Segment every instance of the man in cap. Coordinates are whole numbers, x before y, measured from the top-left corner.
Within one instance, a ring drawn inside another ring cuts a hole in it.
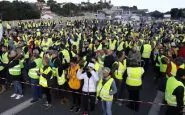
[[[103,78],[101,78],[98,84],[97,89],[97,96],[101,101],[102,109],[103,111],[103,115],[112,115],[112,111],[111,109],[112,107],[113,95],[117,93],[117,89],[116,84],[113,78],[111,78],[110,73],[111,72],[110,68],[106,67],[104,67],[103,70]]]

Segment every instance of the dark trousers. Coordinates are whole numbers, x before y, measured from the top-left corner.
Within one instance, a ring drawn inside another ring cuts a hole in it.
[[[123,80],[115,79],[115,80],[117,87],[118,91],[115,96],[118,100],[119,99],[123,98],[124,84]]]
[[[95,107],[95,97],[92,97],[87,95],[83,95],[83,105],[84,111],[88,111],[89,108],[90,108],[91,111],[93,111]],[[90,92],[89,95],[91,95],[95,96],[97,94],[94,92]],[[85,94],[89,94],[87,92],[83,92]],[[91,107],[89,107],[89,106],[90,106]]]
[[[73,103],[74,106],[80,107],[81,103],[81,95],[76,93],[72,93]],[[81,90],[82,89],[77,90],[71,89],[71,91],[75,92],[79,92],[80,94]]]
[[[140,90],[139,89],[135,89],[129,88],[128,90],[129,96],[129,100],[139,101],[139,94]],[[139,103],[134,102],[130,102],[130,105],[129,105],[131,109],[135,110],[136,111],[140,110],[139,109]]]
[[[45,93],[48,104],[51,104],[51,95],[50,90],[51,89],[47,88],[42,87],[42,91],[44,95]]]
[[[37,100],[42,97],[41,88],[42,87],[38,86],[39,84],[39,80],[37,79],[31,79],[32,88],[33,94],[33,99],[36,100]]]
[[[166,115],[183,115],[182,110],[182,109],[177,107],[167,106],[167,108]]]
[[[144,67],[144,71],[145,69],[146,73],[149,66],[149,58],[142,58],[142,61],[143,59],[145,63]]]
[[[67,92],[62,90],[68,90],[68,87],[67,84],[68,86],[67,82],[66,83],[60,86],[57,87],[61,90],[57,91],[57,95],[59,95],[56,97],[62,98],[62,99],[66,97],[67,96]]]
[[[155,66],[154,70],[156,74],[156,80],[159,81],[157,80],[161,78],[160,73],[160,68],[156,66]]]

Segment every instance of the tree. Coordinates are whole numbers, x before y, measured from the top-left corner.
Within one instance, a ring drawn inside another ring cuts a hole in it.
[[[45,0],[37,0],[37,2],[46,3]]]
[[[175,19],[179,18],[179,9],[177,8],[173,8],[172,10],[171,8],[170,14],[171,12],[171,16],[174,20]]]
[[[33,4],[25,2],[14,1],[12,2],[7,1],[4,1],[0,2],[0,14],[2,14],[2,19],[5,20],[9,21],[12,20],[16,20],[31,19],[36,19],[40,18],[40,14],[41,14],[40,10],[37,8],[35,4]]]
[[[158,19],[161,18],[163,18],[163,13],[160,12],[156,10],[156,11],[150,13],[151,16]]]
[[[185,18],[185,8],[183,9],[182,9],[175,8],[171,9],[170,13],[172,18],[174,19]]]
[[[47,2],[47,6],[50,6],[57,3],[56,1],[52,0],[48,0]]]

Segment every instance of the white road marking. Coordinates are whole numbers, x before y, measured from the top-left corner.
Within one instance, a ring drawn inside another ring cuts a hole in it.
[[[32,105],[32,104],[34,104],[29,102],[33,99],[32,98],[28,99],[27,101],[25,101],[22,103],[16,106],[5,111],[1,113],[0,114],[1,115],[14,115],[18,113]]]
[[[147,115],[159,115],[161,106],[159,105],[154,105],[156,104],[152,105],[152,106],[149,111],[149,114]],[[162,103],[164,98],[164,93],[160,91],[158,91],[155,98],[154,103]]]

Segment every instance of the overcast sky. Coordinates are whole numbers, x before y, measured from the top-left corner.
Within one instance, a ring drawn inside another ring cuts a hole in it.
[[[138,8],[143,9],[149,9],[149,11],[160,10],[158,11],[164,12],[168,11],[172,8],[185,8],[185,0],[112,0],[112,4],[118,6],[122,5],[127,6],[131,6],[136,5]],[[87,2],[86,1],[88,0],[55,0],[60,3],[65,2],[72,2],[79,3],[83,1]],[[38,0],[18,0],[20,1],[24,1],[35,2]],[[90,0],[90,2],[97,2],[100,0]],[[10,0],[8,1],[12,1],[14,0]],[[110,0],[106,0],[108,1]],[[1,1],[3,0],[0,0]]]

